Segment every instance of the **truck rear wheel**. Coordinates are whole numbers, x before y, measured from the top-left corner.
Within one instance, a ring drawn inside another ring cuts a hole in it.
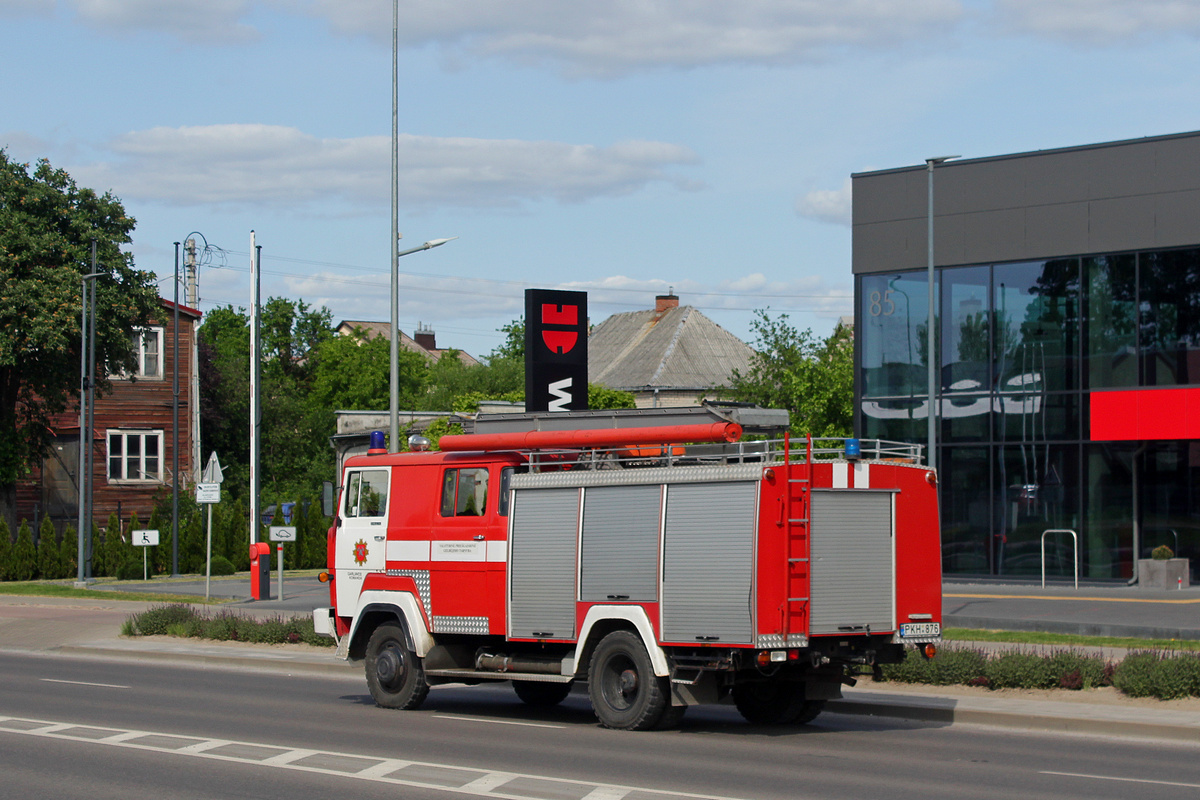
[[[669,706],[670,699],[666,679],[656,676],[648,654],[639,637],[628,631],[614,631],[603,638],[594,651],[589,664],[589,697],[597,717],[602,725],[609,728],[628,730],[651,730],[657,726]]]
[[[808,719],[801,720],[810,702],[805,700],[804,684],[800,683],[777,681],[756,681],[736,684],[733,689],[733,699],[740,714],[750,723],[766,725],[783,724],[798,721],[810,721],[819,713],[824,704],[819,701],[811,701],[811,704],[819,704]]]
[[[389,622],[381,625],[372,632],[367,645],[365,663],[366,679],[373,699],[381,707],[408,710],[418,708],[426,698],[429,688],[420,660],[408,647],[404,632],[398,623]]]
[[[518,681],[514,680],[512,684],[518,698],[527,705],[534,707],[549,707],[557,705],[569,695],[571,688],[571,683],[554,683],[530,681]]]

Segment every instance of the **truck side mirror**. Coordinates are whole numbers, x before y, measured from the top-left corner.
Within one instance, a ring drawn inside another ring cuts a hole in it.
[[[330,481],[324,481],[322,484],[322,512],[324,516],[329,517],[334,516],[334,505],[335,501],[334,484]]]

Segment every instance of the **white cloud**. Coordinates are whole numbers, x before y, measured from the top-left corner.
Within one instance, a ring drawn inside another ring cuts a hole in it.
[[[109,144],[114,160],[71,168],[71,173],[83,184],[113,190],[118,196],[155,200],[177,205],[252,203],[292,207],[315,203],[357,206],[386,204],[389,194],[390,137],[380,136],[343,139],[321,139],[289,127],[254,124],[231,124],[209,126],[153,129],[125,134]],[[402,136],[400,140],[401,203],[407,207],[517,207],[535,201],[582,202],[600,197],[625,195],[662,181],[682,190],[696,189],[696,183],[674,174],[673,168],[697,163],[698,157],[686,147],[660,142],[629,141],[606,147],[555,142]]]
[[[813,190],[797,200],[796,211],[800,216],[841,225],[850,226],[852,219],[852,196],[851,179],[847,176],[841,188],[834,190]]]
[[[823,59],[839,48],[893,45],[953,27],[963,15],[962,0],[839,0],[739,0],[591,0],[587,3],[558,0],[410,0],[402,4],[398,29],[401,41],[409,45],[439,43],[450,52],[530,63],[549,62],[562,65],[568,72],[606,75],[660,67],[690,67],[726,63],[789,63]],[[373,0],[312,0],[307,8],[342,33],[389,41],[392,30],[391,7]]]
[[[69,0],[79,20],[90,26],[110,31],[124,33],[145,31],[171,34],[185,41],[232,43],[250,41],[258,38],[258,31],[242,21],[251,12],[252,0]]]
[[[994,12],[1006,27],[1020,32],[1090,44],[1108,44],[1167,34],[1187,34],[1193,36],[1200,34],[1200,2],[1194,0],[1038,0],[996,0]]]

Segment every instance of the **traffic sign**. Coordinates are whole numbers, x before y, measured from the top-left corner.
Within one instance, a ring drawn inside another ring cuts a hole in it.
[[[133,545],[142,547],[149,546],[157,546],[159,543],[159,531],[156,529],[144,529],[140,530],[134,530],[131,532]]]
[[[196,492],[196,502],[199,504],[213,504],[221,502],[220,483],[212,482],[204,482],[195,484]]]
[[[213,451],[203,471],[201,479],[202,483],[212,483],[219,484],[223,482],[223,475],[221,467],[215,451]]]
[[[271,541],[286,542],[291,542],[296,540],[297,530],[295,526],[270,526],[269,531],[269,537]]]

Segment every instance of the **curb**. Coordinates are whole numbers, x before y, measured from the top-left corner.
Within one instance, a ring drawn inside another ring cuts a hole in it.
[[[827,712],[864,716],[894,718],[945,725],[970,724],[1043,732],[1159,739],[1195,743],[1200,737],[1200,717],[1192,714],[1193,719],[1159,722],[1120,718],[1119,713],[1113,713],[1101,706],[1085,706],[1087,713],[1070,715],[1048,711],[973,707],[969,701],[947,697],[899,698],[893,695],[829,701]]]
[[[245,655],[234,653],[214,653],[177,650],[122,648],[84,645],[63,645],[52,651],[64,655],[100,658],[109,660],[173,662],[186,666],[234,667],[274,673],[301,674],[347,677],[361,677],[361,667],[338,659],[331,652],[328,663],[307,659],[297,659],[284,655],[277,655],[255,651],[260,655]]]

